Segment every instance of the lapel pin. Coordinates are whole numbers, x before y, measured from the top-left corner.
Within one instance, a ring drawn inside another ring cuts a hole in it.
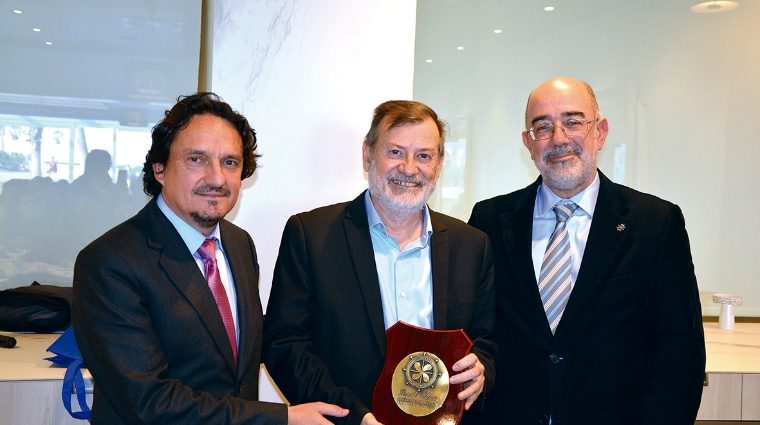
[[[624,231],[626,227],[625,224],[620,223],[616,228],[617,231],[620,232]]]

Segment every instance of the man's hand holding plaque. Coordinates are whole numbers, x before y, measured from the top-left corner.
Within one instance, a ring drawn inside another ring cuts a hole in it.
[[[458,394],[457,399],[465,401],[465,410],[468,410],[478,397],[484,391],[485,378],[484,374],[485,368],[474,353],[470,353],[453,365],[452,370],[456,372],[461,371],[463,372],[453,376],[449,379],[450,384],[464,383],[465,389]]]
[[[362,425],[385,425],[377,421],[377,420],[372,413],[367,413],[363,418],[361,424]]]

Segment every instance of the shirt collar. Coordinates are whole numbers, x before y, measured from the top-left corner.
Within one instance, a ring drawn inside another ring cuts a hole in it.
[[[198,249],[207,238],[177,215],[165,202],[161,194],[159,194],[157,200],[157,205],[178,232],[180,235],[183,241],[192,254],[195,254]],[[220,250],[222,249],[221,242],[221,235],[218,222],[217,224],[209,237],[214,237],[220,242],[216,244]]]
[[[365,193],[365,207],[368,218],[369,229],[372,229],[376,227],[387,239],[388,237],[387,230],[372,201],[369,189]],[[429,244],[430,237],[432,236],[433,230],[428,208],[427,204],[424,204],[422,212],[423,224],[425,231],[421,237],[421,244],[423,247]]]
[[[593,219],[596,203],[598,197],[600,185],[599,173],[597,172],[593,181],[588,187],[569,199],[580,207],[575,211],[587,214],[589,218]],[[564,199],[558,196],[541,182],[538,188],[535,213],[536,217],[540,217],[550,211],[555,204]]]

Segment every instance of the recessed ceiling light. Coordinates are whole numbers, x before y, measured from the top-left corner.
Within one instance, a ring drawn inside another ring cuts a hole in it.
[[[24,13],[20,10],[13,10],[14,13],[19,14],[21,14]]]
[[[426,59],[425,63],[426,62],[427,63],[431,63],[434,61],[431,59]]]
[[[546,11],[551,11],[555,10],[555,8],[551,6],[548,6],[543,9]]]
[[[35,32],[39,32],[42,30],[38,28],[33,28],[33,31]]]
[[[498,29],[497,29],[493,31],[496,34],[501,34],[502,32],[502,30]]]
[[[53,43],[49,41],[48,41],[44,44],[48,45],[52,45]]]
[[[464,47],[460,46],[459,47],[458,45],[457,50],[464,50]]]
[[[734,9],[740,5],[736,2],[732,1],[708,1],[692,6],[690,10],[697,13],[715,13],[727,11]]]

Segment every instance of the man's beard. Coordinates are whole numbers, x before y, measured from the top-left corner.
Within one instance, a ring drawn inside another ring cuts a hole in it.
[[[202,228],[209,229],[215,227],[224,216],[216,214],[212,215],[195,211],[191,212],[191,216],[196,224],[197,224]]]
[[[420,212],[436,187],[437,177],[429,181],[420,174],[413,176],[408,176],[398,172],[393,172],[381,177],[373,160],[368,173],[368,181],[371,195],[380,208],[387,214],[397,219],[404,219]],[[405,188],[392,182],[417,183],[416,187]]]
[[[190,212],[190,214],[196,224],[197,224],[202,228],[209,229],[215,227],[224,216],[217,213],[209,213],[196,211]],[[224,196],[230,196],[230,191],[223,187],[216,187],[209,185],[204,185],[194,189],[193,194],[202,194],[212,192],[218,193]],[[208,201],[208,205],[213,207],[217,205],[217,201]]]
[[[583,150],[577,145],[566,144],[558,146],[546,151],[543,156],[541,161],[536,161],[535,163],[542,177],[544,183],[551,189],[562,191],[566,191],[575,189],[589,182],[593,177],[597,169],[598,152],[594,149]],[[572,158],[564,161],[556,162],[550,162],[552,158],[568,154],[576,154],[577,161]]]

